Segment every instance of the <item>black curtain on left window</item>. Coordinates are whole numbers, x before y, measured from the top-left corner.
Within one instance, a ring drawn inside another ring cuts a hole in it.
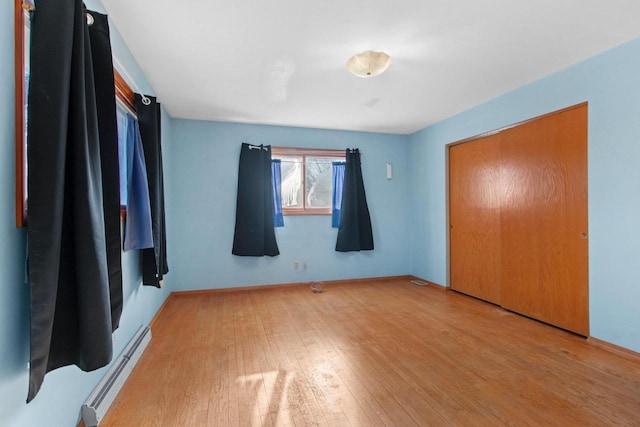
[[[239,163],[236,214],[236,218],[232,254],[239,256],[278,256],[279,252],[274,229],[274,194],[272,180],[271,146],[265,145],[253,145],[242,143]]]
[[[115,103],[111,54],[106,16],[92,13],[93,26],[87,24],[87,12],[81,0],[60,0],[53,2],[39,2],[32,16],[27,146],[28,166],[28,277],[30,289],[30,380],[27,401],[31,401],[39,391],[46,373],[59,367],[76,364],[81,370],[90,371],[107,365],[112,358],[112,332],[117,327],[122,307],[122,281],[121,276],[117,145]]]
[[[142,249],[141,253],[143,280],[143,285],[161,287],[164,277],[169,271],[167,259],[165,209],[163,171],[161,135],[161,112],[160,105],[155,97],[135,94],[135,104],[147,171],[152,224],[153,248]]]

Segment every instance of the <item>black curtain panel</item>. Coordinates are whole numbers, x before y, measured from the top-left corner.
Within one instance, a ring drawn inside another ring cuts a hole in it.
[[[163,169],[161,143],[161,114],[160,105],[154,97],[135,94],[135,104],[147,171],[152,224],[153,248],[142,249],[142,254],[143,285],[161,287],[163,277],[169,272],[166,249],[165,203],[164,196]]]
[[[236,217],[235,229],[232,254],[242,256],[277,256],[279,252],[275,236],[274,223],[274,202],[272,182],[271,155],[271,146],[253,145],[243,143],[241,147],[239,166]]]
[[[112,322],[103,202],[99,120],[96,105],[96,87],[106,83],[94,80],[93,62],[86,11],[81,0],[62,0],[54,2],[41,2],[34,13],[31,28],[31,63],[28,109],[28,192],[29,196],[28,229],[28,278],[30,286],[30,380],[27,401],[31,401],[40,389],[46,373],[59,367],[75,364],[85,371],[96,369],[108,364],[112,357]]]
[[[103,206],[104,213],[106,240],[106,250],[109,280],[112,326],[113,332],[117,329],[122,311],[123,298],[121,256],[120,201],[119,162],[114,74],[107,16],[93,11],[88,11],[92,18],[92,23],[89,28],[94,77],[96,85],[96,101],[100,147],[101,166],[102,172]]]
[[[366,250],[373,250],[374,246],[372,229],[369,211],[367,203],[361,169],[360,153],[358,149],[346,149],[346,161],[339,230],[338,231],[336,246],[336,251],[343,252]]]

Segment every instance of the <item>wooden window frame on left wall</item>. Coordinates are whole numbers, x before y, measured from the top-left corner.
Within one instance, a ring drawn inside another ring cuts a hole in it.
[[[32,1],[24,0],[14,0],[14,32],[15,72],[15,171],[15,201],[16,227],[21,228],[27,226],[27,178],[26,127],[26,97],[27,89],[25,76],[26,70],[26,57],[27,48],[24,28],[27,11],[33,5]],[[115,95],[129,109],[135,113],[135,96],[133,90],[120,74],[114,68]],[[123,205],[121,209],[121,217],[124,218],[126,214],[126,209]]]
[[[14,0],[14,26],[15,78],[15,151],[16,155],[15,162],[15,170],[16,174],[15,185],[16,209],[16,227],[25,227],[27,220],[27,195],[26,186],[27,182],[26,169],[26,145],[25,134],[26,130],[25,113],[26,104],[25,57],[25,29],[27,9],[23,5],[23,0]]]

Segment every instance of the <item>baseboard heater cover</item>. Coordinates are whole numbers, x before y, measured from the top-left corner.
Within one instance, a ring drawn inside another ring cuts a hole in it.
[[[151,339],[151,330],[148,326],[144,326],[139,329],[131,340],[83,405],[81,411],[83,420],[86,427],[97,427],[104,416],[124,383],[138,361]]]

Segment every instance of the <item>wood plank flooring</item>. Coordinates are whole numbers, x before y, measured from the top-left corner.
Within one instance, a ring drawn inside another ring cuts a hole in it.
[[[433,285],[420,287],[400,279],[396,281],[327,285],[321,294],[313,294],[307,286],[231,292],[171,296],[153,328],[153,339],[100,426],[436,426],[457,425],[480,426],[608,426],[640,426],[640,362],[586,343],[585,339],[454,292],[446,292]]]

